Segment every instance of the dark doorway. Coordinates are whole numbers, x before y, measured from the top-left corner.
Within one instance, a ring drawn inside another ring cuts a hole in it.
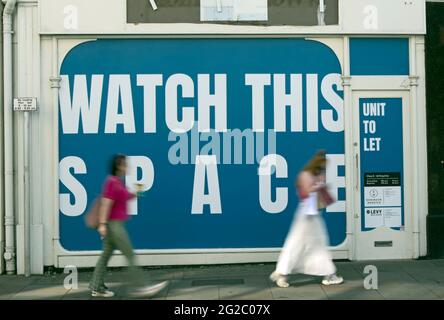
[[[427,221],[428,241],[428,253],[431,258],[444,258],[444,3],[433,2],[427,2],[427,25],[426,48],[426,67],[427,107],[427,128],[428,150],[428,179],[429,209]]]

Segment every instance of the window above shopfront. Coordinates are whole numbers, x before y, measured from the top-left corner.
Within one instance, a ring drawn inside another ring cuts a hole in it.
[[[280,26],[284,25],[295,26],[338,25],[338,0],[127,0],[127,22],[135,24],[144,23],[211,23],[239,25]]]
[[[38,5],[40,29],[40,34],[84,34],[93,35],[114,34],[125,35],[129,34],[142,35],[200,35],[207,34],[216,35],[253,34],[257,35],[296,34],[307,35],[314,34],[337,35],[353,34],[368,35],[422,35],[426,34],[425,21],[425,0],[419,0],[287,0],[99,0],[89,1],[55,0],[39,0]],[[323,1],[325,11],[321,13],[322,6],[318,5]],[[20,0],[26,3],[30,0]]]

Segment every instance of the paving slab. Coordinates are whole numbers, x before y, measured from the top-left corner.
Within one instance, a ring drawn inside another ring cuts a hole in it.
[[[192,280],[175,280],[170,283],[167,294],[166,299],[169,300],[218,300],[219,298],[218,286],[192,286]]]
[[[329,300],[385,300],[384,296],[380,294],[378,290],[367,290],[362,288],[346,287],[341,287],[339,286],[334,288],[331,287],[327,288],[324,287],[323,289],[327,296]]]
[[[272,300],[273,296],[270,287],[271,283],[268,278],[262,277],[243,277],[244,284],[240,285],[223,285],[219,286],[219,293],[220,299],[227,300]]]
[[[336,286],[325,286],[321,284],[322,278],[303,275],[293,275],[289,277],[290,288],[280,288],[268,278],[275,267],[275,263],[231,265],[143,268],[147,285],[164,280],[171,280],[170,286],[158,295],[149,299],[158,300],[215,300],[219,299],[242,300],[269,300],[273,299],[310,300],[329,299],[338,300],[411,299],[429,299],[444,300],[444,259],[439,260],[368,261],[358,262],[349,262],[343,261],[335,262],[339,273],[345,280],[344,284]],[[79,284],[77,289],[64,288],[64,280],[68,275],[59,270],[55,273],[28,277],[20,276],[0,275],[0,299],[54,299],[79,300],[101,299],[91,297],[88,284],[92,276],[92,268],[79,270],[78,276]],[[127,284],[129,279],[127,268],[110,268],[107,273],[106,284],[116,294],[113,300],[134,299],[128,295]],[[363,272],[366,265],[373,265],[377,267],[378,275],[378,290],[368,290],[364,289],[364,280],[368,275]]]
[[[86,286],[79,287],[76,289],[72,289],[67,291],[67,292],[62,298],[62,300],[92,300],[91,293],[88,287]]]
[[[145,271],[147,275],[147,279],[154,280],[163,280],[161,281],[168,280],[179,280],[184,278],[184,271],[182,270],[178,270],[171,269],[167,270],[145,270]]]
[[[433,264],[434,264],[438,267],[440,268],[444,268],[444,259],[439,259],[441,260],[432,260]]]
[[[286,288],[281,288],[276,286],[272,286],[271,289],[273,299],[280,300],[325,300],[328,298],[325,292],[324,292],[319,284],[308,283],[298,283],[290,282],[290,287]]]
[[[24,288],[18,293],[11,297],[12,300],[61,300],[68,291],[67,289],[60,285],[31,285]]]
[[[439,299],[439,296],[429,289],[425,287],[418,283],[417,285],[411,284],[402,284],[394,282],[389,284],[384,283],[380,283],[378,287],[378,291],[385,299],[394,300],[430,300]]]

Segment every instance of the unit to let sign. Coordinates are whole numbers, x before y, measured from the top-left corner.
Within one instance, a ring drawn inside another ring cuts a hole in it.
[[[13,110],[16,111],[37,111],[37,98],[15,98],[13,102]]]
[[[402,121],[402,98],[365,98],[360,100],[359,106],[360,110],[361,165],[361,179],[363,186],[361,193],[362,230],[366,231],[383,226],[402,229],[404,225],[403,194],[403,144]]]
[[[380,151],[381,147],[381,137],[377,136],[377,124],[376,119],[363,119],[362,122],[364,126],[364,130],[363,145],[364,151],[369,152],[376,152]],[[385,117],[385,109],[386,103],[363,103],[363,115],[367,117],[373,117],[371,118],[381,117]]]

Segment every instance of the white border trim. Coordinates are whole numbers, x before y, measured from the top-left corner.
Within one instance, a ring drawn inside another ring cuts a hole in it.
[[[359,110],[356,106],[359,105],[359,100],[363,98],[402,98],[403,109],[402,118],[403,141],[404,210],[405,224],[405,233],[400,233],[389,228],[384,227],[365,232],[361,231],[361,199],[362,181],[360,181],[360,170],[357,178],[355,174],[356,169],[354,169],[355,182],[354,186],[359,185],[358,191],[354,188],[354,196],[355,212],[360,212],[359,216],[355,218],[354,225],[356,234],[355,241],[355,247],[363,250],[367,250],[368,240],[375,237],[387,238],[398,244],[402,243],[402,249],[396,252],[394,248],[387,248],[387,256],[383,256],[385,250],[379,250],[381,256],[370,258],[375,260],[386,259],[407,259],[418,258],[417,246],[419,245],[418,240],[414,237],[415,227],[415,221],[418,216],[418,211],[414,208],[412,199],[415,197],[413,193],[414,187],[413,173],[415,168],[413,159],[412,147],[410,143],[412,132],[412,108],[410,86],[408,90],[402,86],[397,88],[392,85],[383,90],[377,89],[371,90],[353,89],[353,113],[355,121],[354,134],[355,140],[357,144],[355,147],[355,155],[359,153],[359,168],[361,168],[362,159],[360,157],[360,139]],[[368,260],[367,252],[363,253],[355,252],[355,260]],[[367,77],[359,77],[364,82]],[[386,82],[380,76],[380,82]],[[394,258],[395,252],[399,255]],[[363,241],[361,245],[356,242]],[[398,80],[392,83],[400,83]],[[373,79],[378,77],[369,77]]]
[[[308,34],[312,36],[329,35],[341,36],[348,35],[364,35],[373,34],[381,36],[386,35],[424,35],[426,32],[425,22],[423,30],[395,31],[385,31],[375,30],[371,31],[363,30],[344,30],[344,24],[345,12],[347,10],[347,1],[343,0],[338,0],[338,25],[333,25],[319,26],[315,25],[311,26],[252,26],[203,23],[127,23],[126,0],[118,0],[111,9],[115,20],[111,21],[104,19],[105,26],[100,27],[90,20],[85,21],[88,26],[81,30],[66,30],[54,22],[55,25],[44,26],[40,24],[39,31],[41,35],[55,35],[88,36],[96,34],[107,35],[119,35],[123,36],[138,35],[164,36],[181,35],[188,35],[199,36],[208,35],[212,36],[259,35],[279,36],[280,35],[301,35]],[[43,6],[40,2],[39,7],[39,16],[44,19],[46,12],[43,11]],[[32,3],[37,2],[37,0],[19,0],[20,3]],[[99,10],[103,8],[98,4],[93,6],[92,10]],[[424,22],[425,20],[425,2],[424,0],[423,12]],[[45,26],[50,30],[43,30]]]

